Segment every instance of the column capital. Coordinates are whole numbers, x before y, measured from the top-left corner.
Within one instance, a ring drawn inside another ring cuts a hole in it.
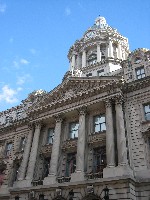
[[[28,130],[33,130],[34,126],[34,124],[33,123],[29,123],[28,126]]]
[[[112,107],[112,99],[106,99],[104,103],[105,105],[105,107]]]
[[[87,107],[84,106],[78,109],[79,116],[80,115],[86,115],[87,113]]]
[[[34,123],[35,129],[41,129],[42,125],[43,125],[42,121],[37,121]]]
[[[53,116],[55,117],[55,121],[56,123],[60,122],[60,124],[63,120],[63,119],[61,115],[55,115],[57,116]]]
[[[119,95],[114,97],[115,103],[117,105],[122,105],[122,104],[124,101],[124,99],[122,95]]]

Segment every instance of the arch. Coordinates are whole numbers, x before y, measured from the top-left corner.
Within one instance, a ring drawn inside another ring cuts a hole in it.
[[[82,199],[83,200],[102,200],[100,197],[94,194],[89,194]]]

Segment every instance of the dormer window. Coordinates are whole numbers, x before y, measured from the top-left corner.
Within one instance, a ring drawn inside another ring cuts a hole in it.
[[[53,144],[54,134],[54,128],[49,128],[48,131],[47,140],[47,144]]]
[[[78,133],[79,123],[77,122],[73,122],[69,124],[69,136],[71,139],[78,138]]]
[[[137,79],[141,79],[145,77],[145,73],[144,66],[141,67],[136,69],[136,73]]]
[[[88,65],[91,65],[96,63],[97,61],[97,55],[95,54],[91,54],[88,58]]]

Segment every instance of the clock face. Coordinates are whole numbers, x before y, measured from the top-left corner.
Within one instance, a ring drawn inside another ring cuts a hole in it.
[[[96,34],[96,32],[94,31],[88,31],[90,32],[86,33],[85,38],[88,39],[95,36]]]

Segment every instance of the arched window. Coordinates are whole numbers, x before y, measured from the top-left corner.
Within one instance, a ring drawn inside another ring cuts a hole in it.
[[[94,53],[93,53],[89,55],[88,60],[88,65],[95,64],[97,61],[97,55]]]

